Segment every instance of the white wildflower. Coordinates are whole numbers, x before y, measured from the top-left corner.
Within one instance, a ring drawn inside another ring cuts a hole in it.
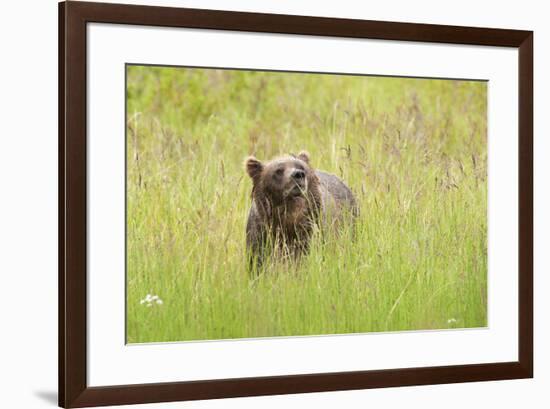
[[[157,295],[155,295],[147,294],[144,299],[140,300],[140,304],[145,306],[147,307],[151,307],[155,304],[159,305],[163,304],[163,302],[161,298]]]
[[[458,321],[454,318],[451,318],[447,320],[447,323],[450,324],[456,323]]]

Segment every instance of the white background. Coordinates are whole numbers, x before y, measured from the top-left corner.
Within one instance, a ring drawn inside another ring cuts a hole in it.
[[[88,183],[88,250],[88,383],[92,386],[277,375],[513,361],[517,360],[517,148],[517,50],[507,48],[425,44],[368,40],[317,38],[313,37],[127,26],[122,25],[92,24],[88,28]],[[336,336],[300,337],[125,346],[123,329],[125,325],[124,226],[125,145],[124,100],[124,62],[178,65],[323,71],[415,76],[488,79],[489,209],[489,292],[489,329],[387,333]],[[183,52],[173,52],[183,45]]]
[[[54,407],[57,380],[56,355],[57,329],[57,237],[57,7],[54,1],[28,1],[18,3],[2,3],[2,63],[0,67],[0,119],[0,260],[2,327],[0,355],[2,382],[1,406],[8,408],[31,408]],[[361,3],[351,0],[330,1],[232,0],[230,7],[226,1],[149,1],[150,4],[176,5],[212,8],[449,24],[535,29],[535,181],[536,191],[535,214],[535,309],[535,379],[513,381],[285,396],[157,405],[152,407],[220,408],[306,406],[334,407],[399,406],[431,408],[496,407],[504,408],[521,406],[539,408],[548,407],[547,387],[550,382],[550,329],[545,313],[550,310],[548,270],[550,266],[550,253],[547,249],[550,232],[550,217],[544,209],[550,209],[550,194],[546,176],[550,173],[548,155],[550,128],[546,113],[550,104],[550,97],[541,91],[550,91],[550,59],[546,51],[550,40],[549,14],[543,9],[544,2],[463,1],[459,3],[393,1]]]

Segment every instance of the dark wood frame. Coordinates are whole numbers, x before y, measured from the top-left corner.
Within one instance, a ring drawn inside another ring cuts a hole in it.
[[[59,3],[59,405],[63,407],[77,407],[142,403],[344,390],[445,383],[528,378],[533,377],[533,32],[527,31],[372,21],[175,8],[80,2]],[[87,236],[86,218],[87,185],[86,146],[86,24],[90,22],[228,30],[325,36],[513,47],[519,49],[519,170],[519,264],[519,361],[513,362],[297,375],[98,387],[88,387],[86,376],[87,361],[86,354],[87,313],[86,308]]]

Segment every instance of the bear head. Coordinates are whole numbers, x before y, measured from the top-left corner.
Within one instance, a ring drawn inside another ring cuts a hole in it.
[[[309,199],[313,193],[314,196],[318,185],[318,179],[313,168],[310,165],[310,158],[307,152],[303,151],[296,155],[291,155],[280,157],[264,163],[252,156],[245,159],[245,167],[248,174],[251,178],[253,182],[253,197],[267,199],[272,206],[279,206]]]

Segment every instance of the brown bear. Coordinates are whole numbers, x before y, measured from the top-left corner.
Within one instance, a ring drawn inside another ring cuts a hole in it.
[[[343,181],[336,176],[315,169],[311,166],[309,154],[303,151],[297,155],[288,155],[263,163],[251,156],[245,160],[245,168],[253,183],[252,194],[252,202],[246,227],[246,238],[247,248],[250,259],[250,269],[259,268],[267,254],[295,257],[299,256],[308,250],[311,236],[315,225],[337,226],[345,210],[355,217],[358,213],[358,208],[353,194]]]

